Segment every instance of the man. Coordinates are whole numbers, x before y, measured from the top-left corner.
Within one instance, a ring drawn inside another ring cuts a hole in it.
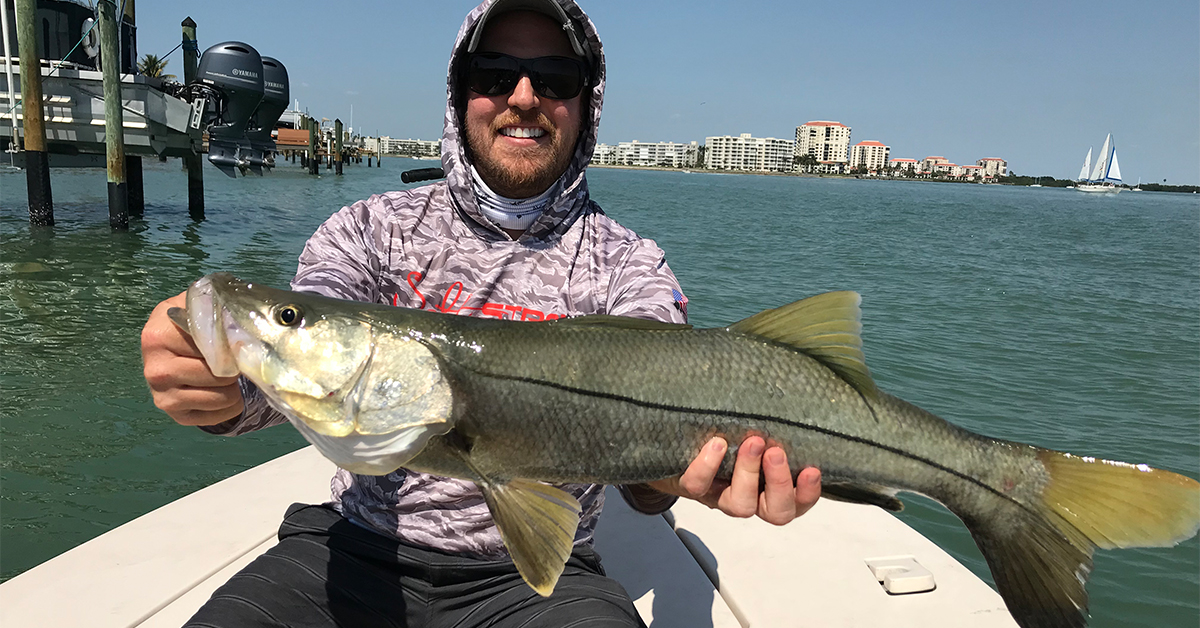
[[[342,209],[318,229],[303,251],[292,288],[330,296],[469,315],[534,320],[599,313],[686,322],[683,296],[660,248],[610,220],[589,197],[584,172],[595,144],[605,81],[604,53],[592,23],[572,0],[501,0],[475,8],[461,27],[451,60],[443,144],[444,183],[375,196]],[[641,622],[621,586],[604,576],[590,539],[603,502],[603,486],[567,485],[583,507],[575,550],[553,595],[543,599],[525,585],[508,558],[480,493],[472,483],[401,470],[380,478],[337,471],[331,505],[293,506],[280,529],[280,543],[235,576],[191,619],[194,626],[287,625],[291,626],[574,625],[638,626]],[[662,512],[681,494],[740,517],[755,516],[782,525],[807,510],[819,496],[819,473],[807,469],[794,487],[783,451],[753,436],[740,445],[732,483],[713,482],[727,444],[714,438],[681,477],[621,490],[626,499],[643,512]],[[144,371],[158,405],[178,422],[218,434],[236,435],[285,421],[245,379],[212,377],[195,347],[166,319],[166,308],[184,303],[182,294],[158,305],[143,330]]]

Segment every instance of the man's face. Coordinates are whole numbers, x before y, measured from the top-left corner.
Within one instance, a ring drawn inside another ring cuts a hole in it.
[[[587,88],[570,100],[557,100],[540,96],[533,90],[529,77],[523,75],[511,93],[487,97],[466,89],[467,103],[465,120],[467,141],[473,154],[475,167],[486,183],[498,194],[512,198],[527,198],[544,192],[560,177],[571,161],[581,126],[584,95],[588,93]],[[476,51],[501,53],[524,59],[551,56],[577,57],[560,25],[546,16],[529,12],[510,12],[490,19]]]

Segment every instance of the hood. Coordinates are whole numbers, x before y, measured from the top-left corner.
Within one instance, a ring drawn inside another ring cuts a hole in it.
[[[563,234],[587,207],[589,198],[585,174],[596,144],[605,84],[605,63],[602,46],[594,25],[574,0],[554,0],[582,27],[584,43],[590,50],[593,59],[592,78],[589,100],[585,109],[581,135],[568,169],[551,187],[551,204],[521,239],[554,237]],[[450,197],[458,210],[477,227],[502,238],[507,237],[501,229],[481,213],[476,200],[471,173],[471,161],[465,145],[466,139],[456,101],[455,68],[465,53],[468,41],[481,17],[494,0],[486,0],[468,14],[458,33],[448,67],[446,111],[444,121],[441,158]]]

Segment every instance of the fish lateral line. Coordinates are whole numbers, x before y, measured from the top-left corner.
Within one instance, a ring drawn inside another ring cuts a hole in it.
[[[1034,512],[1031,508],[1007,494],[974,477],[956,470],[930,459],[868,439],[839,432],[819,426],[791,421],[780,417],[730,410],[702,409],[651,402],[609,393],[577,388],[540,379],[483,372],[467,368],[472,374],[498,380],[517,382],[546,387],[580,395],[626,403],[649,409],[672,411],[687,414],[705,414],[762,421],[811,431],[843,440],[876,448],[926,465],[932,468],[949,474],[973,484],[1030,512]]]

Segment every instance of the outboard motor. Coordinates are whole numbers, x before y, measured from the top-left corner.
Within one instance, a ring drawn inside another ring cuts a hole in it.
[[[264,86],[264,95],[250,121],[246,136],[249,141],[251,150],[249,157],[252,169],[256,166],[274,167],[274,153],[277,147],[271,136],[271,131],[290,102],[288,74],[282,63],[272,57],[262,57],[262,63]],[[262,159],[257,164],[253,161],[256,157]]]
[[[205,116],[209,135],[209,161],[231,177],[236,177],[237,169],[253,168],[260,174],[264,159],[262,151],[257,150],[246,136],[247,126],[264,96],[264,66],[259,53],[252,47],[244,43],[231,41],[215,45],[205,50],[201,57],[196,79],[189,87],[201,92],[207,101]]]

